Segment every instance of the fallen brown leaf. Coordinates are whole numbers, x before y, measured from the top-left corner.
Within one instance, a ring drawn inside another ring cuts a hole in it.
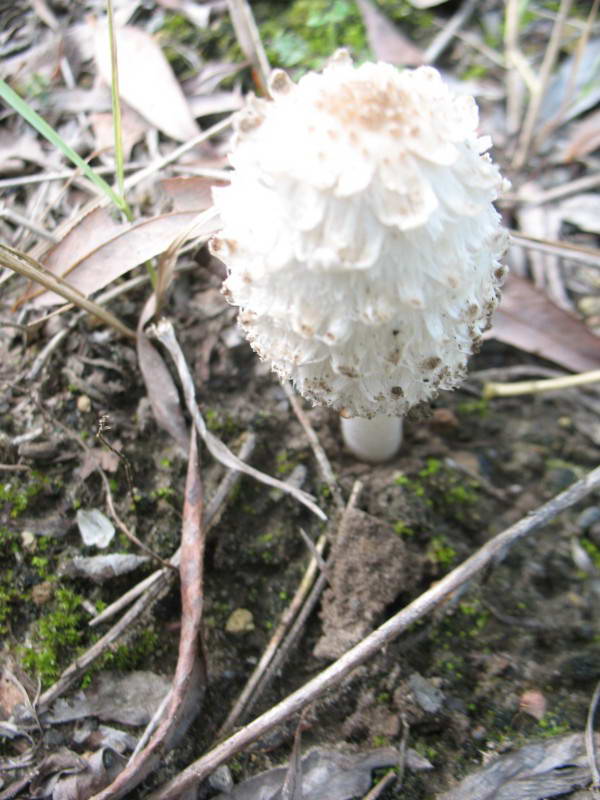
[[[133,26],[126,26],[115,29],[115,34],[119,71],[119,92],[122,99],[165,134],[178,141],[186,141],[199,134],[199,130],[180,86],[159,46],[147,32]],[[95,57],[99,73],[103,81],[110,86],[112,77],[108,31],[104,24],[95,23]]]
[[[71,229],[59,243],[51,249],[45,259],[44,266],[50,272],[67,278],[70,285],[86,296],[106,286],[130,270],[164,251],[180,233],[186,230],[202,210],[166,214],[139,220],[132,224],[122,224],[115,220],[106,209],[98,208],[90,213]],[[64,302],[60,296],[51,292],[44,292],[33,299],[33,306],[43,307]]]
[[[500,306],[494,314],[492,329],[486,334],[486,338],[494,338],[526,351],[555,362],[577,373],[600,368],[600,339],[590,332],[583,322],[557,306],[527,281],[511,273],[504,287]]]
[[[417,47],[405,36],[399,30],[370,0],[357,0],[357,6],[362,16],[366,28],[369,45],[377,59],[399,65],[416,66],[424,64],[424,56],[421,50]]]

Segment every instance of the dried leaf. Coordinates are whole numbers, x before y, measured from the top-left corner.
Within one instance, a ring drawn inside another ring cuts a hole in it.
[[[590,114],[580,122],[573,124],[570,137],[562,153],[562,159],[565,161],[570,161],[582,158],[600,147],[600,109]]]
[[[115,533],[115,529],[112,523],[102,512],[97,509],[88,510],[80,509],[77,512],[76,518],[80,533],[84,543],[87,546],[95,546],[102,549],[107,547],[111,541]]]
[[[564,201],[560,204],[560,212],[563,220],[575,226],[581,230],[592,233],[600,233],[600,195],[593,193],[582,193],[569,198]]]
[[[120,96],[134,109],[165,134],[178,141],[186,141],[196,136],[200,132],[179,84],[159,46],[151,36],[141,29],[131,26],[116,29],[115,33],[119,70],[119,86]],[[111,84],[110,46],[107,27],[102,24],[95,24],[95,55],[99,73],[105,83]]]
[[[148,128],[148,124],[141,115],[126,103],[122,103],[121,108],[122,144],[125,161],[129,160],[134,145],[142,139]],[[94,133],[96,151],[114,151],[114,119],[111,111],[97,112],[90,115],[90,120]]]
[[[91,686],[85,693],[91,712],[104,721],[112,721],[127,725],[140,726],[148,723],[169,690],[171,685],[169,679],[149,671],[134,671],[126,674],[106,671],[96,675]]]
[[[349,800],[368,791],[372,782],[371,772],[375,769],[393,766],[399,762],[399,752],[389,746],[365,753],[358,753],[347,755],[337,751],[315,748],[304,756],[301,763],[302,777],[300,782],[303,800]],[[280,791],[286,777],[287,767],[276,767],[253,777],[236,786],[229,794],[219,794],[215,800],[275,800],[280,797]]]
[[[542,125],[553,120],[560,114],[561,123],[568,121],[597,104],[600,99],[600,83],[598,79],[598,65],[600,58],[600,37],[589,41],[578,64],[575,86],[571,86],[571,77],[575,61],[578,57],[576,53],[563,61],[547,88],[544,95],[540,110],[538,124]],[[568,89],[570,94],[565,103],[565,93]]]
[[[148,556],[139,556],[131,554],[114,554],[86,557],[75,556],[64,568],[65,573],[72,577],[81,577],[88,578],[98,584],[115,577],[129,573],[150,560]]]
[[[99,208],[90,213],[74,226],[48,254],[44,265],[48,271],[66,278],[70,285],[86,296],[106,286],[133,268],[164,251],[178,235],[185,231],[196,218],[200,210],[166,214],[140,220],[132,224],[121,224],[113,219],[106,209]],[[56,293],[45,292],[34,299],[33,304],[36,308],[65,302]],[[207,235],[213,230],[214,224],[206,231]]]
[[[196,176],[179,176],[167,178],[161,181],[161,187],[171,202],[173,211],[178,212],[196,211],[200,208],[208,208],[212,203],[212,187],[217,186],[224,186],[227,182]]]
[[[357,0],[357,6],[362,16],[367,32],[368,42],[377,59],[398,65],[409,66],[417,66],[424,64],[424,56],[421,50],[417,47],[406,37],[398,29],[370,0]]]
[[[138,325],[137,348],[138,361],[156,422],[161,428],[169,433],[185,455],[189,450],[189,437],[187,427],[180,404],[179,394],[172,376],[161,355],[145,333],[143,328],[155,313],[155,299],[154,295],[149,298],[142,312]]]
[[[586,785],[591,777],[582,734],[569,734],[525,746],[514,752],[496,759],[462,781],[453,789],[438,796],[438,800],[543,800],[567,794],[576,787]]]
[[[521,349],[552,361],[577,373],[600,368],[600,339],[590,332],[584,323],[558,307],[528,282],[511,274],[504,287],[501,304],[494,315],[492,329],[486,334],[486,338],[494,338]]]
[[[55,785],[52,794],[52,800],[87,800],[107,786],[112,783],[127,762],[120,754],[110,747],[104,747],[85,759],[85,770],[75,775],[70,775],[60,778]]]

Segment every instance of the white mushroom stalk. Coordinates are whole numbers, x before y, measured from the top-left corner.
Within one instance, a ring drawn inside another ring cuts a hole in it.
[[[372,462],[392,457],[401,442],[401,419],[410,408],[432,399],[440,389],[454,389],[464,378],[468,356],[479,343],[497,302],[504,271],[500,263],[507,239],[493,204],[504,184],[498,170],[486,153],[491,140],[477,136],[478,110],[472,97],[453,94],[433,67],[401,71],[386,63],[366,63],[356,68],[345,51],[337,52],[321,74],[308,73],[296,85],[281,71],[273,71],[271,82],[272,101],[252,98],[238,116],[231,163],[234,168],[230,185],[213,191],[223,231],[211,241],[211,251],[229,268],[223,291],[230,302],[240,307],[239,321],[256,353],[269,362],[282,380],[291,380],[304,397],[342,412],[345,441],[358,457]]]

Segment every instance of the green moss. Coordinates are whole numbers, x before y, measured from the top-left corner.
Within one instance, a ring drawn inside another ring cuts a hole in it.
[[[61,671],[75,654],[77,647],[82,642],[83,632],[81,606],[81,598],[73,591],[64,587],[56,590],[51,611],[38,619],[33,628],[31,647],[24,647],[22,651],[22,661],[25,669],[40,677],[43,686],[47,686],[56,680]]]
[[[28,507],[32,499],[36,497],[48,484],[49,480],[44,476],[39,473],[32,471],[27,477],[22,479],[16,477],[5,483],[0,483],[0,515],[7,514],[12,518],[16,518],[22,514]]]
[[[483,398],[478,399],[474,399],[462,402],[457,405],[457,412],[462,415],[476,415],[483,418],[487,416],[490,410],[489,400]]]
[[[404,522],[399,520],[393,524],[393,530],[397,535],[402,536],[410,537],[414,536],[415,532],[411,527]]]
[[[113,651],[107,652],[99,662],[97,669],[113,669],[123,671],[129,671],[137,669],[147,668],[149,657],[155,657],[160,644],[159,634],[154,630],[149,628],[141,631],[128,643],[117,646]]]
[[[457,558],[457,552],[447,542],[446,537],[442,535],[432,537],[427,550],[427,557],[435,564],[445,569],[453,565]]]
[[[596,568],[600,570],[600,548],[587,538],[583,536],[580,540],[580,543],[583,548],[590,557],[594,564]]]

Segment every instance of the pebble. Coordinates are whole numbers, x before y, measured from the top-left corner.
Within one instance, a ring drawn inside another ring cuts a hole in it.
[[[234,610],[226,622],[225,629],[228,633],[239,634],[250,632],[254,630],[253,614],[247,609],[239,608]]]

